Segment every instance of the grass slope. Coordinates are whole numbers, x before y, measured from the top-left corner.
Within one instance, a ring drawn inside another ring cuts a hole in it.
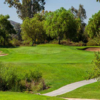
[[[65,97],[70,98],[82,98],[95,99],[100,99],[100,82],[95,82],[97,83],[93,83],[79,88],[71,92],[64,94],[58,97],[64,97],[67,98]]]
[[[49,97],[38,95],[30,94],[24,93],[10,92],[0,92],[0,100],[65,100],[60,98],[54,97]]]
[[[10,63],[10,66],[13,67],[17,67],[17,71],[15,72],[21,72],[22,75],[21,76],[27,72],[30,72],[30,70],[36,70],[36,69],[40,71],[42,73],[43,77],[43,78],[45,81],[46,85],[50,87],[50,88],[46,90],[41,92],[41,93],[45,93],[59,88],[65,85],[78,81],[86,79],[87,76],[89,75],[88,72],[92,72],[92,64],[43,64],[27,63]],[[7,65],[9,66],[8,62]]]

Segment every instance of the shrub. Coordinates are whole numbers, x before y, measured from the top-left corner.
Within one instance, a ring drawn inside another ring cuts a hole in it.
[[[32,42],[29,40],[24,40],[26,41],[22,41],[22,45],[24,46],[28,46],[32,45]]]
[[[58,40],[55,39],[53,40],[49,42],[53,44],[58,44]]]
[[[96,46],[98,44],[92,39],[90,39],[87,43],[86,45],[89,46]]]
[[[84,46],[86,44],[81,41],[79,41],[78,44],[78,46]]]
[[[20,46],[21,45],[21,41],[15,38],[14,37],[11,41],[12,45],[16,46]]]
[[[72,46],[85,46],[85,43],[81,42],[83,41],[75,42],[68,40],[63,40],[62,39],[61,44]]]
[[[96,37],[93,39],[89,39],[88,43],[87,41],[87,46],[100,46],[100,37]]]
[[[92,78],[97,78],[98,82],[100,79],[100,52],[96,52],[98,53],[95,52],[95,58],[94,59],[92,63],[93,63],[94,67],[93,66],[93,71],[91,73],[87,73],[89,74],[87,78],[89,79]]]
[[[93,60],[94,68],[94,73],[93,77],[94,77],[98,78],[98,76],[100,80],[100,52],[96,52],[98,53],[95,53],[95,59]]]
[[[20,91],[27,91],[25,90],[30,91],[34,91],[32,92],[37,91],[39,91],[47,88],[46,87],[46,86],[42,78],[42,74],[37,70],[32,71],[28,71],[28,72],[24,74],[19,72],[17,68],[18,67],[14,67],[10,65],[9,66],[11,67],[5,66],[2,64],[0,64],[0,90],[6,91],[5,90]]]

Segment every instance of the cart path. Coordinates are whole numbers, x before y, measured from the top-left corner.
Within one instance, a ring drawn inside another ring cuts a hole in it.
[[[85,85],[93,83],[98,81],[95,79],[91,79],[89,80],[85,80],[73,83],[69,84],[58,89],[48,93],[42,95],[49,96],[54,96],[61,95],[74,90]]]

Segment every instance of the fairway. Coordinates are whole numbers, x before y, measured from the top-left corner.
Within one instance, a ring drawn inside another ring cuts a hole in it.
[[[1,57],[0,56],[0,61],[4,62],[25,63],[62,63],[60,64],[65,63],[65,64],[72,63],[70,64],[77,63],[91,63],[94,57],[94,53],[92,52],[85,51],[79,50],[77,50],[77,47],[66,46],[56,45],[51,44],[47,44],[45,45],[41,45],[33,47],[26,47],[10,48],[0,48],[0,51],[2,51],[6,54],[8,54],[7,56]]]
[[[30,72],[30,70],[34,70],[35,69],[39,70],[42,74],[44,79],[47,86],[51,88],[48,89],[43,91],[41,91],[41,93],[45,93],[59,88],[65,85],[75,82],[83,80],[85,80],[89,74],[89,72],[90,72],[94,71],[92,69],[93,65],[91,63],[94,57],[94,53],[92,52],[85,51],[81,50],[78,50],[79,47],[65,46],[53,44],[48,44],[44,45],[40,45],[31,47],[27,47],[9,48],[0,48],[0,51],[4,51],[2,52],[9,55],[0,57],[0,61],[6,65],[10,66],[9,65],[9,64],[13,67],[17,67],[18,72],[21,72],[22,75],[26,73],[26,72]]]

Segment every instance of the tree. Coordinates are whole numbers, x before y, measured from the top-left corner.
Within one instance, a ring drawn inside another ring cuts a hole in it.
[[[100,2],[100,0],[97,0],[95,1]]]
[[[31,18],[26,18],[21,26],[22,31],[21,34],[22,32],[22,37],[24,40],[29,39],[31,39],[32,43],[33,43],[33,40],[36,44],[37,38],[38,40],[39,36],[40,38],[43,33],[43,22],[38,20],[36,19],[38,18],[33,17],[35,18],[33,18],[29,19]],[[26,39],[26,37],[27,37],[27,38]],[[32,45],[33,45],[34,44],[32,44]]]
[[[15,34],[16,33],[13,27],[10,23],[10,21],[8,21],[9,17],[9,15],[3,16],[5,15],[0,15],[0,39],[1,41],[0,42],[3,43],[4,47],[7,42],[8,42],[11,35],[11,34]]]
[[[86,24],[84,21],[87,17],[86,15],[86,11],[83,6],[83,5],[80,4],[79,7],[79,9],[75,9],[74,7],[71,7],[71,11],[74,15],[75,18],[80,18],[81,21],[79,34],[78,38],[80,38],[77,40],[82,41],[86,41],[84,33],[85,28]]]
[[[86,14],[86,10],[82,7],[84,6],[80,4],[79,7],[79,9],[78,10],[73,7],[71,8],[71,12],[74,14],[75,18],[80,18],[82,23],[83,22],[85,21],[83,20],[87,18]]]
[[[100,35],[100,10],[99,12],[93,15],[92,18],[89,19],[88,25],[87,25],[85,30],[86,32],[89,36],[91,38],[98,37],[96,36]]]
[[[62,7],[62,8],[59,9],[53,12],[51,12],[47,13],[46,18],[46,20],[44,24],[44,29],[46,30],[46,34],[52,37],[58,37],[59,42],[58,42],[60,45],[60,40],[63,36],[64,34],[67,36],[65,37],[73,40],[75,37],[75,36],[77,29],[76,21],[73,14],[72,14],[70,10],[67,10]]]
[[[17,13],[19,17],[23,20],[27,17],[32,18],[34,15],[35,14],[39,11],[43,10],[44,9],[45,1],[46,0],[20,0],[22,1],[18,0],[5,0],[5,3],[9,4],[9,7],[15,7],[17,9]]]
[[[21,33],[20,35],[21,31],[21,24],[17,23],[16,23],[14,27],[15,30],[17,34],[15,35],[17,35],[17,39],[20,40],[21,40]]]

